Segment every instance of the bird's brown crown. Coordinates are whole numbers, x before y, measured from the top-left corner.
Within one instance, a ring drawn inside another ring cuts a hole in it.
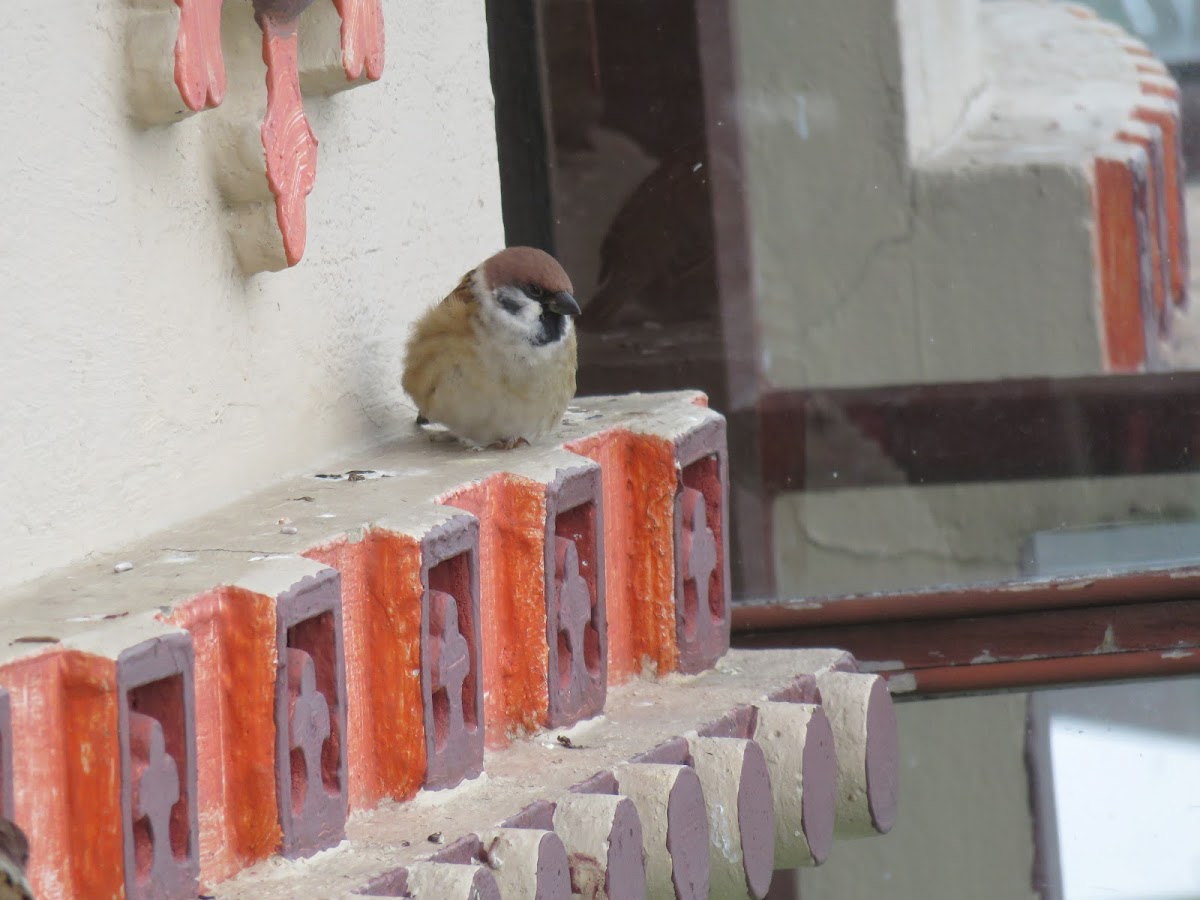
[[[501,251],[485,261],[482,266],[487,285],[493,290],[502,286],[536,284],[549,293],[573,292],[571,281],[559,263],[549,254],[539,249],[528,247],[512,247]]]

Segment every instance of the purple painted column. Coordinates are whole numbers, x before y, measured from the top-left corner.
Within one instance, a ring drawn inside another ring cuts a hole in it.
[[[465,778],[474,778],[483,771],[484,725],[478,558],[478,521],[461,517],[455,526],[432,531],[423,543],[422,578],[425,589],[422,598],[421,651],[422,693],[427,765],[425,787],[431,789],[454,787]]]
[[[195,896],[199,888],[198,825],[196,797],[197,784],[192,643],[187,634],[168,634],[149,640],[123,651],[117,659],[118,717],[126,895],[131,898]]]
[[[630,897],[644,897],[646,892],[645,864],[643,854],[643,833],[637,808],[628,797],[606,794],[572,793],[558,800],[553,813],[552,827],[561,837],[567,852],[573,892],[578,895],[606,900]]]
[[[12,820],[15,814],[14,808],[15,804],[13,762],[13,741],[11,699],[7,689],[0,689],[0,816]]]
[[[33,899],[33,895],[28,885],[25,874],[29,851],[28,838],[15,820],[15,804],[13,760],[13,738],[10,694],[6,689],[0,688],[0,818],[0,878],[16,897]]]
[[[561,470],[547,492],[546,578],[548,658],[548,725],[555,729],[601,713],[605,702],[607,681],[607,624],[605,592],[601,469],[591,464],[577,469]]]
[[[654,896],[673,896],[679,900],[703,900],[709,896],[710,860],[708,848],[708,811],[700,779],[691,766],[644,763],[626,763],[613,770],[616,792],[626,796],[634,803],[641,819],[645,857],[645,875],[648,894]]]
[[[731,626],[729,557],[728,488],[728,460],[724,419],[709,421],[676,442],[675,452],[680,474],[680,483],[675,505],[675,560],[676,631],[679,650],[679,670],[686,673],[697,673],[711,667],[728,650]]]
[[[275,700],[276,738],[276,787],[282,833],[282,853],[287,856],[304,856],[339,843],[343,839],[347,811],[346,688],[343,640],[340,573],[330,568],[303,580],[277,598],[278,667]]]

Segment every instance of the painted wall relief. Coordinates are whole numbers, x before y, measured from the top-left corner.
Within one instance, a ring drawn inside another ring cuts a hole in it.
[[[303,93],[329,94],[378,80],[383,72],[385,39],[381,0],[253,0],[253,17],[261,32],[261,57],[266,66],[266,106],[259,122],[234,122],[234,134],[222,144],[232,150],[217,160],[217,177],[223,198],[232,211],[230,232],[240,264],[246,274],[295,266],[302,259],[307,239],[306,200],[315,185],[318,143],[303,109]],[[143,127],[166,125],[220,106],[227,97],[226,48],[240,26],[233,15],[222,15],[225,0],[130,0],[129,41],[129,101],[132,118]]]

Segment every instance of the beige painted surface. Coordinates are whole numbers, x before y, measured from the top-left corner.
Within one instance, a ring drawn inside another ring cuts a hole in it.
[[[994,695],[896,704],[902,758],[898,823],[884,838],[836,842],[827,862],[817,869],[801,870],[800,893],[804,900],[845,900],[849,898],[885,897],[889,900],[922,900],[969,897],[973,900],[1021,900],[1035,896],[1030,887],[1034,845],[1023,756],[1027,694]]]
[[[142,131],[129,124],[124,81],[125,8],[122,3],[77,4],[19,1],[9,5],[0,45],[3,54],[0,165],[7,178],[0,200],[0,377],[4,385],[0,415],[0,588],[131,540],[226,502],[286,475],[315,470],[322,461],[406,424],[411,413],[400,405],[401,344],[408,324],[421,308],[446,293],[466,270],[503,244],[491,93],[483,6],[387,1],[387,67],[382,82],[329,97],[306,97],[306,110],[320,144],[316,186],[308,201],[308,247],[295,270],[244,279],[238,272],[214,175],[221,167],[221,117],[241,115],[265,103],[259,34],[250,22],[248,0],[226,2],[227,108]]]

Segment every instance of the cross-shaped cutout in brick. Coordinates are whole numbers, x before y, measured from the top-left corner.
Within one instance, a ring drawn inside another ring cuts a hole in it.
[[[723,619],[723,609],[714,612],[711,607],[710,589],[712,576],[718,565],[718,550],[715,537],[707,522],[706,502],[703,492],[684,486],[682,494],[683,533],[682,561],[685,584],[684,632],[688,640],[706,644],[715,621]],[[693,584],[692,590],[687,590],[687,581]]]
[[[441,591],[430,591],[429,601],[431,653],[431,675],[435,734],[435,749],[439,752],[448,745],[457,745],[466,728],[463,705],[463,683],[469,677],[471,668],[470,649],[467,641],[459,629],[457,603],[454,597]]]
[[[592,598],[589,585],[580,573],[578,550],[574,541],[561,537],[555,537],[558,646],[557,652],[560,707],[564,715],[572,717],[578,714],[584,702],[586,689],[590,675],[586,666],[585,645],[587,627],[592,621]]]
[[[302,650],[288,647],[287,654],[289,681],[289,716],[290,748],[292,752],[292,792],[293,814],[299,816],[304,815],[309,806],[319,803],[319,791],[323,791],[322,770],[322,754],[325,742],[332,735],[329,705],[324,695],[317,689],[315,664],[311,656]],[[297,771],[296,750],[303,758],[303,772]]]
[[[138,872],[141,880],[167,879],[173,865],[170,832],[171,811],[181,798],[179,773],[177,763],[166,751],[163,729],[159,721],[148,715],[132,711],[129,715],[129,729],[133,782],[132,797],[133,819],[135,823],[147,820],[150,839],[149,872]],[[144,849],[138,856],[145,860]]]

